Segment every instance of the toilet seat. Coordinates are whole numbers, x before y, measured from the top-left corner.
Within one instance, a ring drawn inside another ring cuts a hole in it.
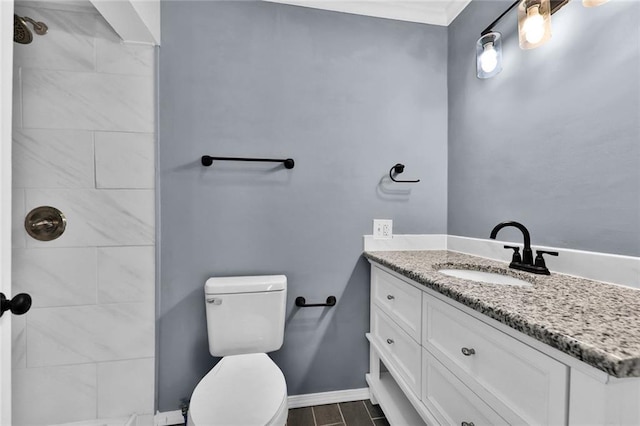
[[[242,426],[254,425],[259,426],[271,425],[282,426],[287,422],[287,392],[285,379],[281,371],[265,353],[226,356],[198,383],[191,397],[188,416],[188,425],[193,426],[235,425]]]

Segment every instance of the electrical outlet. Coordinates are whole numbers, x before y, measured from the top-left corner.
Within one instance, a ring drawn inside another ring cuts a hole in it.
[[[392,230],[393,220],[373,219],[373,239],[392,239],[393,235]]]

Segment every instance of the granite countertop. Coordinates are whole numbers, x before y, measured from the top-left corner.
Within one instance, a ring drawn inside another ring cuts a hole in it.
[[[538,275],[509,269],[506,263],[449,251],[381,251],[364,253],[365,257],[521,332],[572,356],[615,377],[640,377],[640,292],[634,289],[552,272],[551,276]],[[531,287],[524,287],[479,283],[444,275],[436,271],[441,268],[478,269],[510,275],[532,283]]]

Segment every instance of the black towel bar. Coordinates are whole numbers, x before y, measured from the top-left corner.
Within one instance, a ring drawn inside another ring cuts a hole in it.
[[[337,301],[336,297],[334,296],[328,296],[325,303],[312,304],[308,304],[306,303],[306,299],[303,297],[297,297],[295,300],[295,305],[299,307],[328,307],[335,306]]]
[[[254,158],[232,157],[217,157],[205,155],[201,157],[201,161],[202,165],[207,167],[212,165],[214,160],[219,161],[236,161],[259,162],[283,162],[285,169],[291,169],[295,166],[294,160],[290,158],[284,159],[276,159]]]

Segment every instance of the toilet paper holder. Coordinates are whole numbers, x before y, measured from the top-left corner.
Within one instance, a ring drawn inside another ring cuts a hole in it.
[[[420,182],[420,179],[412,180],[404,180],[396,179],[395,176],[400,174],[404,172],[405,165],[401,164],[402,163],[397,163],[390,169],[389,174],[390,179],[394,182],[401,183],[416,183]]]

